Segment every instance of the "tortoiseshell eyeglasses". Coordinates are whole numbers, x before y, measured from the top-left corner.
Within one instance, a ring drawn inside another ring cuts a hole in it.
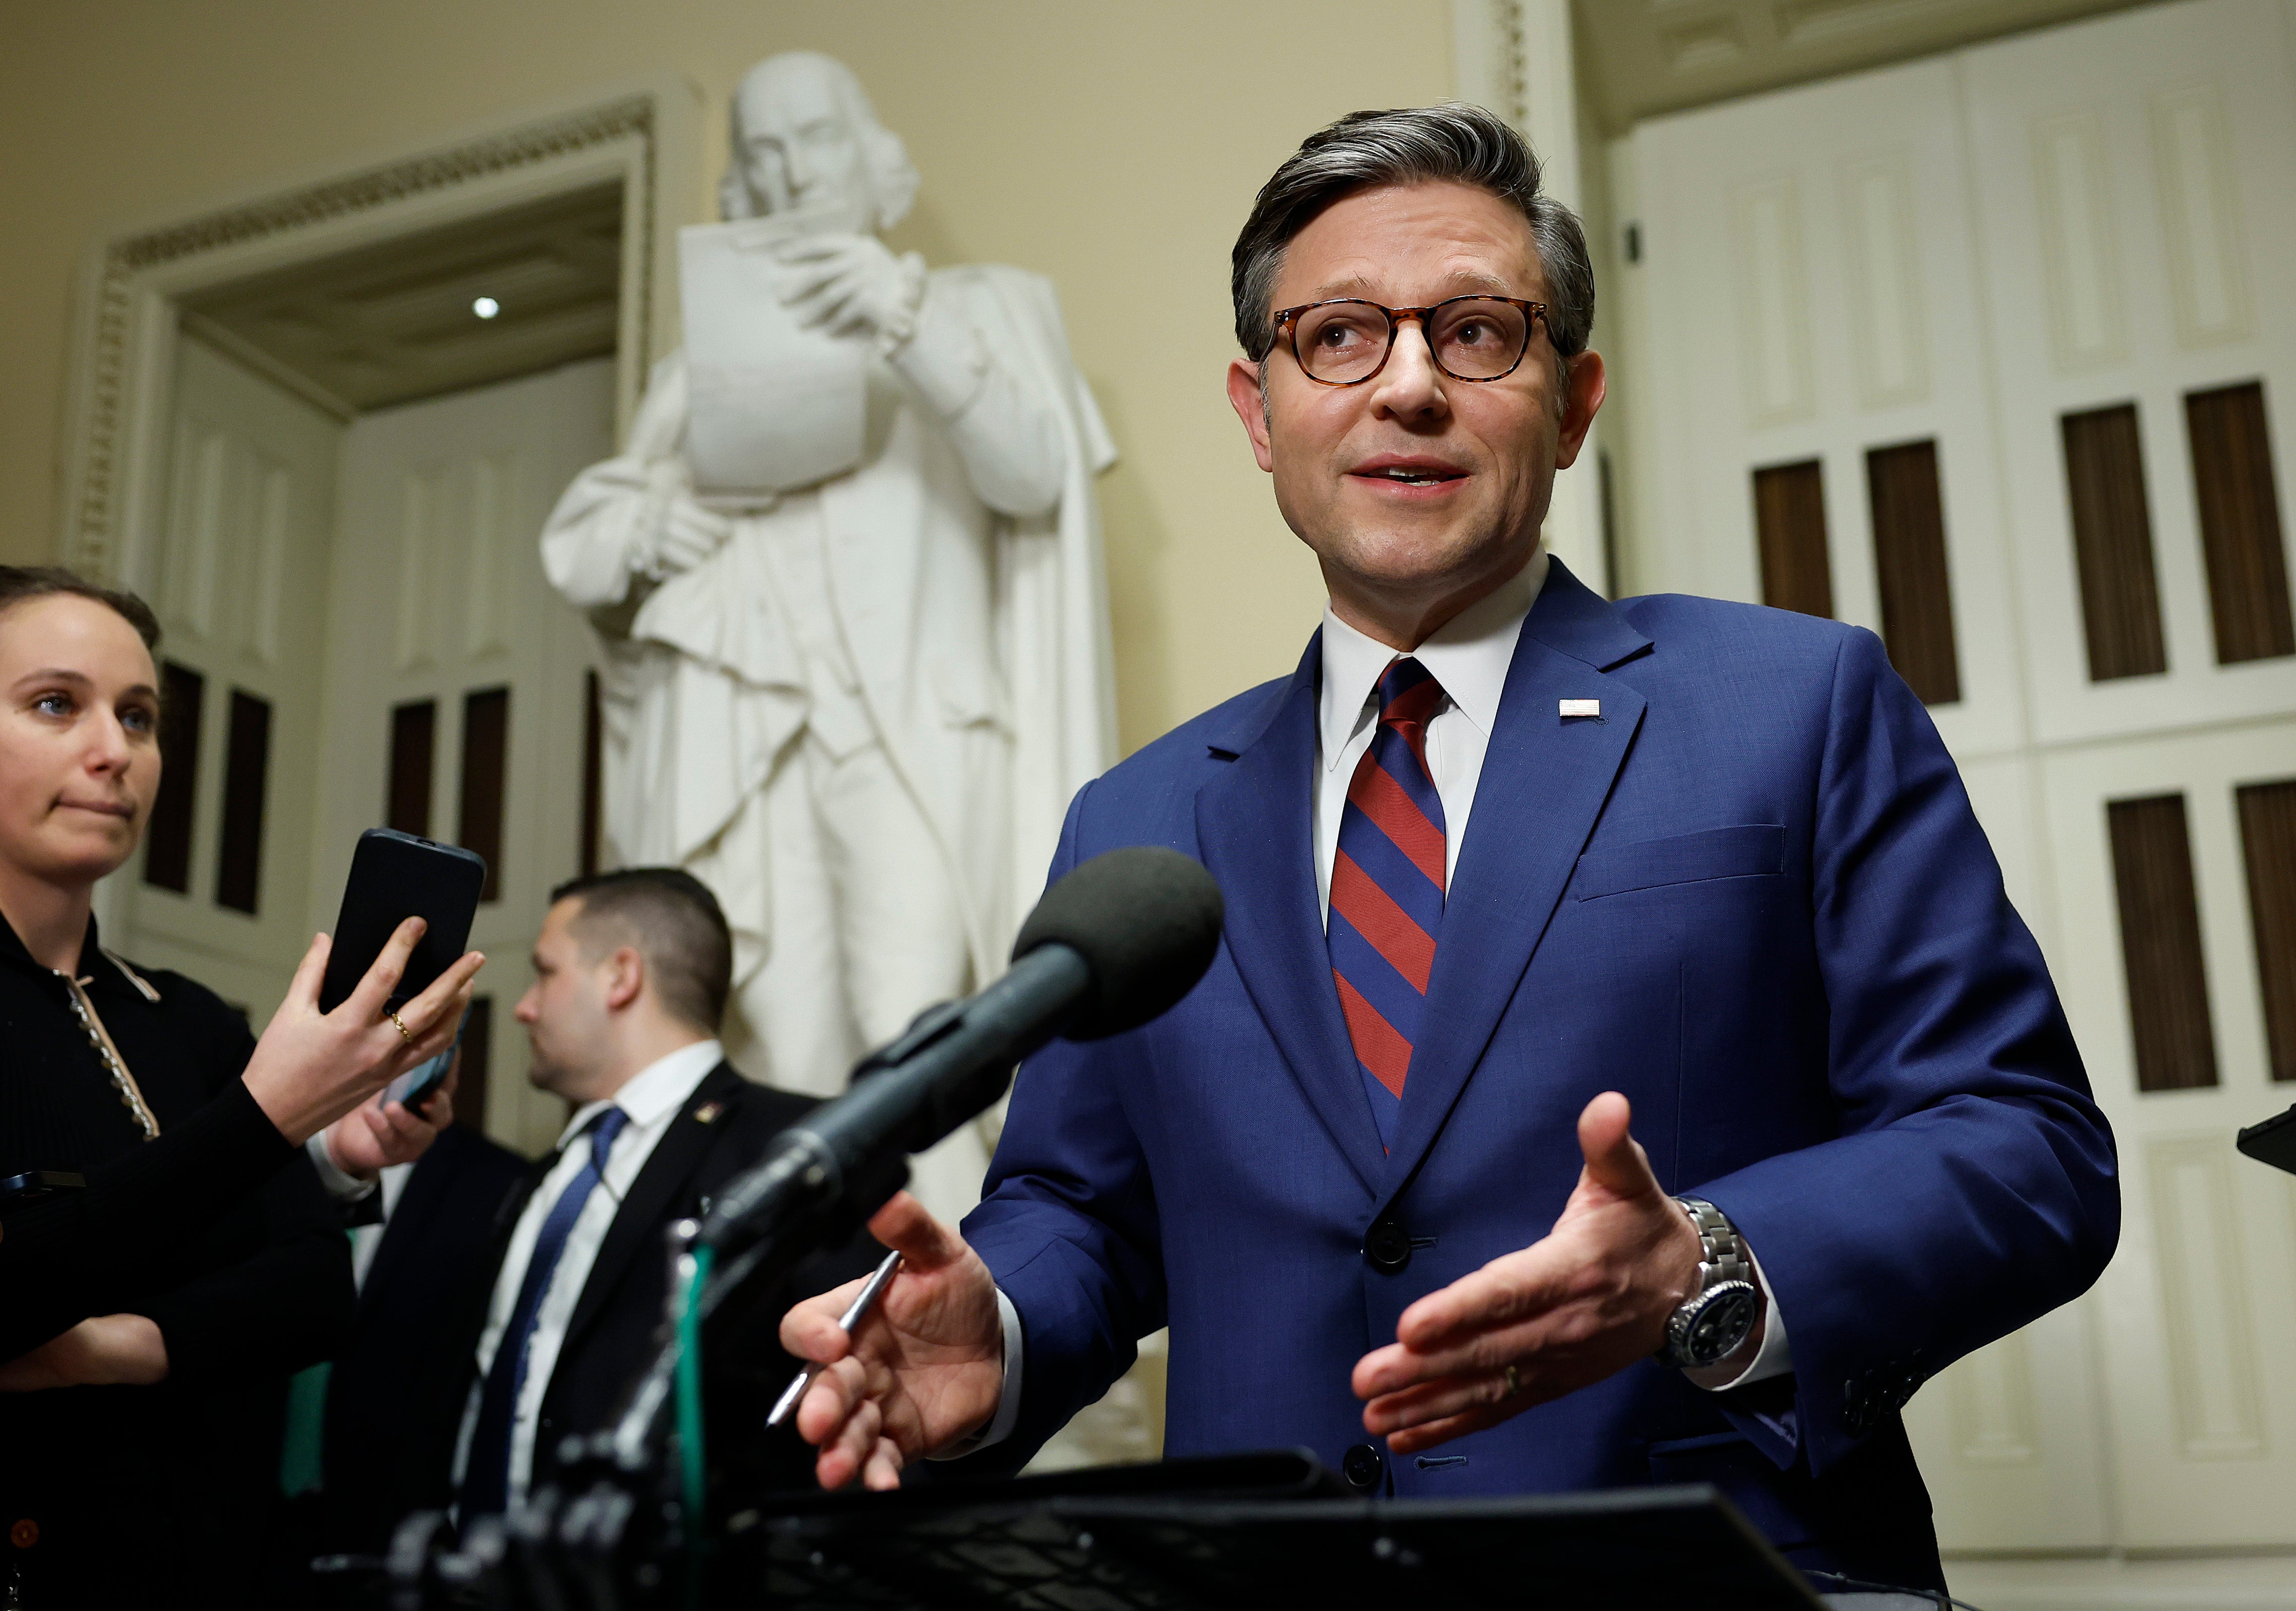
[[[1278,339],[1287,341],[1303,373],[1325,386],[1352,386],[1367,381],[1381,372],[1390,354],[1399,322],[1418,320],[1435,364],[1444,373],[1460,380],[1488,381],[1504,378],[1518,368],[1527,350],[1534,321],[1546,319],[1545,303],[1481,294],[1458,296],[1428,307],[1392,308],[1361,298],[1335,298],[1279,310],[1274,315]]]

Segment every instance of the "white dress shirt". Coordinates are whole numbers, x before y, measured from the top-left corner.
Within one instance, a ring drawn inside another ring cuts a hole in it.
[[[1446,820],[1446,886],[1457,863],[1480,773],[1521,629],[1544,583],[1549,559],[1543,546],[1518,576],[1443,625],[1412,653],[1447,695],[1426,725],[1426,755]],[[1319,893],[1326,909],[1346,797],[1355,769],[1377,732],[1377,683],[1398,653],[1346,624],[1326,607],[1322,629],[1322,675],[1318,707],[1318,774],[1313,813]]]
[[[629,1079],[611,1098],[586,1104],[572,1116],[559,1139],[561,1155],[522,1210],[500,1267],[475,1357],[476,1376],[466,1405],[455,1459],[454,1477],[458,1489],[463,1479],[487,1378],[509,1326],[545,1218],[589,1159],[591,1141],[583,1132],[608,1107],[618,1107],[629,1116],[611,1148],[605,1167],[565,1242],[537,1313],[523,1387],[513,1408],[508,1498],[513,1505],[524,1498],[529,1483],[539,1411],[580,1294],[627,1190],[694,1090],[724,1057],[715,1039],[691,1043],[657,1060]]]
[[[333,1200],[346,1204],[363,1200],[380,1187],[382,1195],[381,1220],[355,1227],[350,1231],[355,1285],[361,1291],[389,1222],[414,1166],[413,1163],[385,1166],[376,1180],[367,1180],[349,1173],[335,1163],[326,1144],[332,1126],[307,1138],[306,1151],[325,1190]]]
[[[1425,726],[1426,756],[1445,817],[1447,886],[1457,865],[1489,740],[1521,632],[1546,580],[1550,559],[1543,545],[1518,576],[1443,625],[1412,653],[1446,694]],[[1353,772],[1375,736],[1378,715],[1377,683],[1398,653],[1341,620],[1327,606],[1322,626],[1317,771],[1313,821],[1318,890],[1326,915],[1341,819]],[[1692,1376],[1696,1384],[1716,1392],[1784,1374],[1792,1370],[1784,1322],[1756,1259],[1752,1262],[1768,1309],[1763,1340],[1742,1370],[1732,1371],[1733,1360]],[[1017,1314],[999,1290],[1000,1313],[1004,1320],[1007,1365],[997,1415],[984,1434],[953,1452],[966,1454],[1000,1440],[1017,1420],[1020,1378]]]
[[[376,1189],[377,1182],[349,1173],[335,1163],[327,1144],[327,1138],[333,1126],[330,1125],[308,1137],[305,1144],[305,1150],[329,1196],[338,1202],[348,1203],[362,1200]]]

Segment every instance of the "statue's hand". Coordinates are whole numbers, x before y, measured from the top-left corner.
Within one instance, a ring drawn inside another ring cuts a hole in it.
[[[835,335],[902,336],[910,329],[922,286],[921,266],[906,266],[872,234],[830,234],[795,241],[777,254],[785,273],[781,296],[803,326],[825,328]]]
[[[714,554],[732,533],[732,522],[727,518],[707,510],[686,498],[679,498],[667,505],[657,556],[657,571],[665,577],[690,570]]]
[[[653,527],[652,546],[644,568],[658,581],[690,570],[714,554],[729,539],[734,527],[728,517],[701,506],[691,495],[681,469],[674,460],[659,461],[653,471],[653,495],[660,514]]]

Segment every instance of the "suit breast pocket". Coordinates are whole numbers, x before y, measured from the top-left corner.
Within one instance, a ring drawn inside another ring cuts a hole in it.
[[[1784,871],[1785,842],[1782,825],[1748,823],[1592,850],[1579,859],[1576,880],[1578,899],[1585,901],[1644,889],[1693,882],[1781,873]]]

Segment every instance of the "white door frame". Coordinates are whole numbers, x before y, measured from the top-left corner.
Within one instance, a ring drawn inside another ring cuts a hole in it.
[[[223,284],[619,179],[624,200],[617,375],[617,434],[627,431],[651,360],[676,345],[676,233],[701,191],[700,91],[685,78],[664,75],[478,127],[444,143],[385,154],[195,209],[126,223],[101,233],[83,254],[68,372],[63,493],[54,550],[59,562],[112,585],[144,587],[164,490],[164,443],[182,298]]]
[[[54,549],[56,560],[96,581],[147,592],[165,501],[166,449],[183,298],[224,284],[618,180],[624,205],[616,368],[616,438],[627,436],[652,360],[677,345],[676,233],[701,192],[701,92],[688,78],[664,75],[623,84],[474,128],[441,143],[332,167],[194,208],[123,222],[99,233],[82,256],[67,376],[63,485]],[[111,879],[95,892],[99,921],[116,916]]]

